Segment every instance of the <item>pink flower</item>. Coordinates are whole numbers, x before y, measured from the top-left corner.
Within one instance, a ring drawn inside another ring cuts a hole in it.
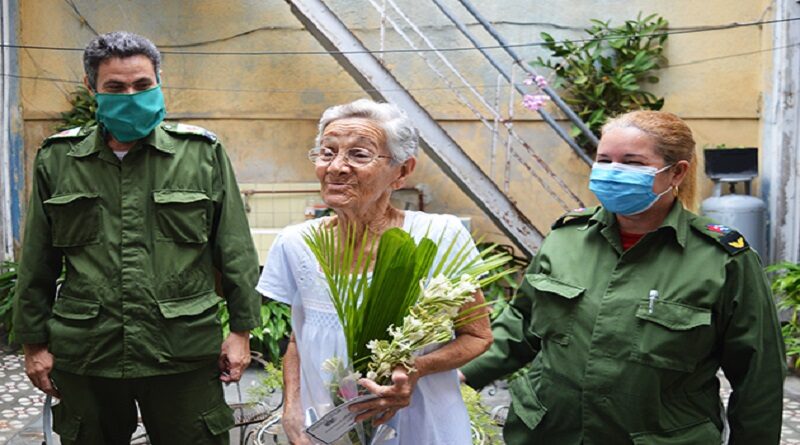
[[[523,98],[522,105],[527,109],[533,111],[537,111],[543,107],[543,106],[550,98],[546,95],[532,95],[526,94]]]
[[[344,400],[349,400],[358,396],[358,392],[357,388],[353,387],[343,386],[339,388],[339,396]]]
[[[540,75],[530,76],[524,79],[523,82],[526,85],[533,85],[534,83],[540,88],[544,88],[548,86],[548,83],[545,77]]]

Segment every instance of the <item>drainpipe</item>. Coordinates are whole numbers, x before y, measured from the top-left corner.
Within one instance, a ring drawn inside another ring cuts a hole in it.
[[[10,63],[10,26],[9,19],[10,9],[9,0],[2,0],[2,9],[0,13],[0,30],[2,41],[2,56],[0,60],[0,73],[2,77],[0,81],[0,97],[2,101],[2,108],[0,112],[0,182],[0,189],[2,193],[0,200],[2,221],[0,223],[2,246],[0,253],[0,260],[13,259],[13,223],[11,215],[11,178],[12,174],[10,148],[10,96],[9,85],[10,79],[8,75]]]

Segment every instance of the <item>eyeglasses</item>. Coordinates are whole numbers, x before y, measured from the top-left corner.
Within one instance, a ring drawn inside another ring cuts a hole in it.
[[[363,167],[369,164],[379,158],[385,158],[392,159],[392,156],[383,155],[379,155],[369,150],[361,148],[352,148],[344,152],[344,160],[346,164],[352,167]],[[313,163],[317,165],[329,165],[340,153],[328,148],[320,147],[315,147],[308,151],[308,159]]]

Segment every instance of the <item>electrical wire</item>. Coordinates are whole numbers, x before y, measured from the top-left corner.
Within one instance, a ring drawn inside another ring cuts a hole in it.
[[[161,88],[168,90],[178,90],[247,93],[282,94],[300,94],[314,92],[319,92],[319,90],[303,89],[247,89],[225,88],[216,88],[185,86],[175,86],[165,85]],[[757,54],[800,46],[800,42],[785,45],[739,53],[718,56],[681,63],[667,65],[658,71],[663,71],[675,68],[696,65],[713,61]],[[53,77],[19,75],[6,73],[2,76],[10,78],[82,85],[83,81],[77,80]],[[326,89],[325,93],[360,93],[378,91],[371,89]],[[406,88],[405,91],[428,91],[447,90],[452,88],[444,87],[414,87]],[[495,84],[489,85],[473,85],[482,89],[495,88]],[[468,88],[456,86],[453,88],[462,89]],[[509,88],[509,85],[503,85],[502,88]]]
[[[176,51],[164,50],[160,52],[165,55],[225,56],[286,56],[356,54],[416,53],[422,51],[434,51],[433,49],[421,49],[397,48],[392,49],[357,51],[321,51],[317,50],[301,51]],[[627,38],[634,37],[653,37],[665,35],[673,35],[708,32],[755,26],[761,26],[765,25],[798,21],[800,17],[794,17],[785,19],[761,20],[741,23],[737,22],[727,24],[675,29],[662,32],[648,33],[627,36]],[[495,45],[464,47],[438,48],[435,51],[452,52],[545,46],[546,42],[535,42],[504,45]],[[84,48],[17,44],[2,44],[0,47],[19,49],[58,51],[84,51]],[[568,42],[577,43],[615,39],[618,37],[610,36],[599,38],[590,38],[570,40]],[[197,42],[190,45],[195,46],[203,44],[203,42]],[[563,40],[556,43],[563,43],[568,40]]]

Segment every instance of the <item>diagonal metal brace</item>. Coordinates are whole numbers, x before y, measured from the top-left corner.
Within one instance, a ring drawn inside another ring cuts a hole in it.
[[[533,255],[543,239],[542,235],[515,205],[410,94],[379,61],[321,0],[286,0],[292,12],[305,27],[351,76],[374,99],[394,103],[406,112],[420,131],[421,144],[424,151],[481,209],[517,246],[529,256]]]

